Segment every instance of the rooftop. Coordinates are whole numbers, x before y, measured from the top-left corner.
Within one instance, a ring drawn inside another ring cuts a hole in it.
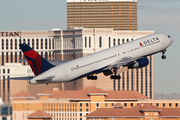
[[[27,118],[50,118],[54,117],[41,110],[38,110],[33,113],[27,116]]]
[[[123,91],[113,91],[107,90],[109,91],[99,89],[95,87],[89,87],[91,88],[87,88],[80,90],[68,90],[60,91],[56,89],[55,91],[46,89],[46,90],[43,91],[37,94],[40,96],[48,96],[46,95],[50,96],[49,99],[64,99],[68,100],[66,99],[73,100],[81,100],[86,99],[90,100],[91,99],[90,96],[95,95],[103,95],[105,96],[105,100],[145,100],[150,99],[149,97],[145,96],[142,94],[136,91],[127,90]]]
[[[115,107],[111,108],[101,108],[87,115],[86,116],[86,117],[91,118],[99,118],[104,117],[102,118],[107,117],[107,118],[110,117],[135,117],[133,118],[141,117],[145,117],[144,111],[145,112],[157,112],[157,114],[159,117],[160,118],[167,117],[165,118],[170,117],[176,117],[174,118],[178,117],[179,119],[180,115],[180,108],[161,108],[161,109],[154,106],[148,103],[143,103],[141,104],[140,104],[132,108]],[[118,104],[114,106],[116,106],[121,104]]]

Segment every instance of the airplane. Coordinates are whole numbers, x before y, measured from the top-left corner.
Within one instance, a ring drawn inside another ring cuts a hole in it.
[[[109,76],[110,74],[110,79],[121,79],[120,75],[117,75],[117,71],[121,66],[125,66],[129,69],[136,69],[144,67],[148,65],[149,63],[147,56],[162,52],[162,59],[166,59],[165,53],[167,48],[172,44],[173,40],[169,35],[163,34],[152,34],[147,36],[122,44],[109,48],[103,50],[83,57],[72,60],[66,62],[56,66],[52,64],[42,57],[30,47],[25,43],[20,44],[20,48],[23,52],[23,53],[35,76],[29,77],[24,77],[8,78],[6,79],[26,80],[30,80],[29,82],[32,84],[42,84],[57,83],[73,81],[81,78],[86,77],[90,80],[97,80],[97,76],[95,74],[101,73],[102,72],[105,76]]]

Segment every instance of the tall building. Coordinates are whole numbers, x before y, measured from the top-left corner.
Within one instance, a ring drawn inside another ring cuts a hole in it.
[[[71,27],[75,27],[94,28],[114,28],[114,30],[137,30],[137,0],[67,0],[67,28],[70,29]]]

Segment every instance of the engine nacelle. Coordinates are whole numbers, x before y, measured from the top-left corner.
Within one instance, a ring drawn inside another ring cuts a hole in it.
[[[139,68],[141,68],[147,66],[149,63],[149,61],[147,57],[145,57],[136,61],[133,62],[135,63],[130,64],[128,67],[128,69]]]

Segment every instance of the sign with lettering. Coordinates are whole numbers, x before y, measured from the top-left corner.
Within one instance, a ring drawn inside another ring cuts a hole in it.
[[[16,37],[20,36],[20,33],[22,32],[18,31],[16,32],[0,32],[0,37]]]

